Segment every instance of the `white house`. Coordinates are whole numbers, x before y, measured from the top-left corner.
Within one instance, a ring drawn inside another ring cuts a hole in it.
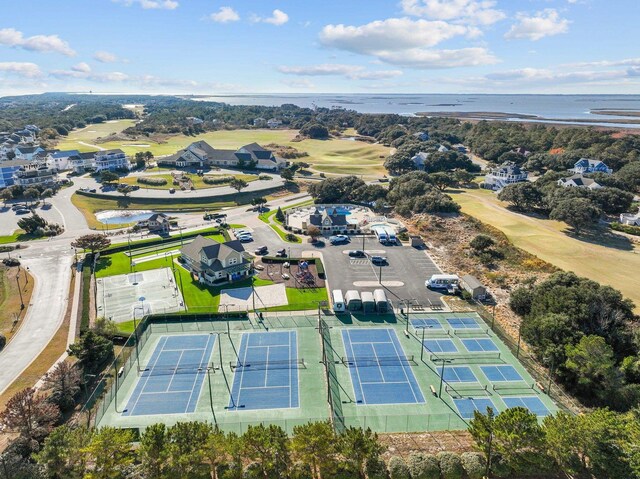
[[[73,172],[79,174],[85,173],[87,171],[91,170],[95,170],[95,156],[96,152],[85,152],[72,156],[68,158],[68,163]]]
[[[570,177],[559,179],[557,183],[559,186],[566,187],[571,187],[586,188],[592,190],[599,189],[603,187],[593,179],[584,177],[582,174],[575,174]]]
[[[270,128],[277,128],[281,126],[282,125],[282,121],[279,120],[274,118],[272,118],[267,121],[267,126]]]
[[[425,152],[420,152],[418,153],[412,157],[412,161],[413,161],[417,169],[422,170],[424,169],[425,163],[428,158],[430,154],[431,153]]]
[[[113,171],[118,170],[131,170],[131,162],[122,149],[113,149],[109,150],[99,151],[95,153],[95,170],[98,172],[105,170]]]
[[[510,184],[527,181],[528,177],[528,172],[520,168],[519,166],[512,162],[506,162],[497,168],[492,169],[490,173],[486,175],[483,186],[484,188],[496,191],[501,189]]]
[[[613,170],[607,166],[603,161],[585,158],[582,158],[574,164],[574,168],[569,170],[575,173],[582,174],[601,172],[607,174],[612,174]]]
[[[46,159],[46,163],[48,167],[54,168],[60,171],[67,170],[71,168],[70,160],[72,157],[76,157],[80,154],[78,150],[67,150],[59,151],[55,150],[48,153]]]
[[[39,185],[52,185],[57,182],[57,170],[44,166],[36,167],[36,165],[27,165],[14,172],[14,184],[25,187]]]
[[[638,212],[634,214],[630,214],[626,213],[620,215],[620,223],[625,225],[634,226],[640,226],[640,207],[638,211]]]
[[[151,231],[155,231],[168,232],[170,229],[170,222],[169,218],[166,214],[162,213],[154,213],[149,218],[137,222],[137,226],[141,228],[145,228]]]
[[[263,118],[259,117],[260,118],[255,118],[253,121],[253,125],[254,127],[263,128],[266,126],[267,126],[267,120]]]

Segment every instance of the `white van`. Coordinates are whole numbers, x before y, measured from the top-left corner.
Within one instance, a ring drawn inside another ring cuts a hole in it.
[[[429,289],[449,289],[458,285],[459,281],[459,277],[457,275],[443,274],[433,274],[431,278],[425,281],[425,286]]]
[[[343,312],[346,310],[346,306],[341,290],[333,290],[332,292],[333,306],[333,311],[337,313]]]

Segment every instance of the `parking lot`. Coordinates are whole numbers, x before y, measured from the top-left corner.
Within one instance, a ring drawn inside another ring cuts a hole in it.
[[[373,236],[365,239],[364,248],[368,258],[351,258],[348,254],[349,250],[363,249],[362,237],[351,237],[351,243],[333,246],[328,243],[322,250],[329,283],[331,289],[339,289],[343,291],[354,289],[360,291],[372,291],[380,287],[380,278],[389,300],[393,302],[396,307],[401,307],[402,300],[410,300],[423,306],[440,305],[441,293],[428,290],[424,284],[429,277],[440,272],[436,266],[423,250],[419,250],[411,247],[398,245],[381,245]],[[387,264],[380,266],[371,264],[370,256],[382,256],[387,258]]]

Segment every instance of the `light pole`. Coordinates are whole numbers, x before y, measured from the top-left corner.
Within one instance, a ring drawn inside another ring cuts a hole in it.
[[[24,284],[28,284],[29,270],[30,270],[28,266],[26,268],[25,279],[26,277],[26,283]]]
[[[440,382],[439,393],[438,397],[442,398],[441,397],[442,393],[442,389],[444,380],[445,364],[452,362],[452,360],[446,359],[437,359],[437,360],[442,362],[441,372],[440,377]]]
[[[136,360],[138,368],[139,371],[140,369],[139,356],[139,341],[137,329],[136,315],[134,310],[133,320],[134,322],[134,335],[136,350]],[[141,307],[142,311],[141,319],[144,320],[144,302],[145,298],[146,297],[142,296],[138,299],[141,303]]]

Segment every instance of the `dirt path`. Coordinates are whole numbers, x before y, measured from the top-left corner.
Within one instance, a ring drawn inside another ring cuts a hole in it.
[[[462,207],[462,211],[503,231],[515,245],[565,270],[573,271],[577,274],[614,287],[636,303],[636,309],[640,309],[640,268],[640,248],[622,237],[607,237],[575,238],[565,233],[566,225],[555,221],[532,217],[510,211],[498,200],[494,193],[486,191],[467,190],[462,193],[455,193],[451,195]]]

